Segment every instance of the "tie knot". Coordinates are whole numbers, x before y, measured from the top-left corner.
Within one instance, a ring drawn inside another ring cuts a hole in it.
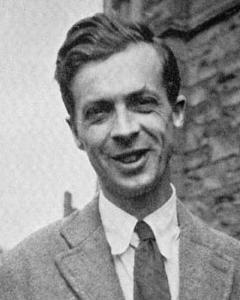
[[[134,230],[138,235],[141,241],[146,240],[151,240],[149,239],[155,240],[155,238],[152,230],[148,224],[146,222],[142,221],[138,221],[136,225]]]

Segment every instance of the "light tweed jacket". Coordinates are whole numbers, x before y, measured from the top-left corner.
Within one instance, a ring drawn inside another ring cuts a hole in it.
[[[97,200],[95,200],[81,211],[76,212],[69,217],[46,228],[33,235],[7,254],[4,260],[4,264],[0,270],[0,300],[10,300],[26,299],[31,300],[72,300],[76,299],[89,300],[122,300],[123,296],[114,267],[113,262],[100,219]],[[178,218],[181,231],[180,236],[180,285],[179,300],[213,300],[240,299],[240,243],[232,238],[210,229],[189,213],[180,201],[178,201]]]

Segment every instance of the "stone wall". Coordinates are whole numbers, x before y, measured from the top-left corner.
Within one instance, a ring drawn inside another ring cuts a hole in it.
[[[158,35],[165,39],[175,53],[178,59],[183,82],[182,91],[188,98],[187,114],[185,126],[181,132],[176,136],[176,145],[177,152],[172,161],[172,176],[180,197],[192,211],[214,227],[223,230],[240,240],[240,5],[238,1],[222,0],[217,1],[209,0],[190,1],[184,0],[180,1],[176,0],[143,0],[141,19],[148,23]],[[128,15],[134,15],[134,6],[131,1],[124,0],[125,10],[127,1],[129,5]]]
[[[0,266],[2,262],[3,249],[2,249],[0,245]]]
[[[187,42],[187,60],[185,61],[186,71],[184,82],[189,101],[187,112],[188,117],[185,128],[185,142],[183,154],[184,162],[183,174],[185,179],[183,183],[185,195],[191,195],[195,201],[188,199],[193,210],[204,219],[216,227],[223,229],[240,239],[240,37],[240,11],[230,17],[208,27]]]

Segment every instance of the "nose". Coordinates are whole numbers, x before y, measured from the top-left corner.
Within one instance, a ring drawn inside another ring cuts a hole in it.
[[[116,111],[111,132],[111,137],[115,140],[120,142],[121,143],[127,143],[131,142],[138,136],[140,129],[140,125],[138,121],[137,120],[136,115],[135,117],[133,112],[132,114],[127,108],[123,107],[121,107]]]

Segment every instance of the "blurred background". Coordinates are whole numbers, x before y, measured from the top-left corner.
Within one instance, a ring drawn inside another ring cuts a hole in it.
[[[81,18],[103,10],[110,15],[117,14],[123,18],[146,22],[160,36],[170,45],[178,59],[183,83],[182,92],[188,97],[187,117],[185,126],[176,136],[176,152],[172,161],[172,176],[179,196],[192,211],[212,226],[240,239],[240,38],[240,4],[238,0],[197,0],[103,0],[64,0],[60,2],[56,0],[0,0],[1,39],[0,52],[1,56],[0,71],[0,107],[1,111],[0,126],[0,244],[3,249],[9,249],[33,231],[71,212],[75,207],[81,207],[90,200],[95,190],[96,178],[84,153],[78,152],[65,121],[66,113],[56,84],[53,78],[56,54],[70,26]]]
[[[95,179],[94,174],[84,154],[78,150],[65,121],[67,115],[54,77],[55,63],[57,52],[65,38],[66,32],[75,22],[84,17],[103,10],[103,3],[99,0],[50,0],[0,0],[0,21],[1,25],[0,38],[0,87],[0,146],[0,245],[4,248],[10,248],[32,232],[63,216],[63,207],[64,191],[69,190],[76,201],[76,206],[80,207],[90,200],[94,191]]]

